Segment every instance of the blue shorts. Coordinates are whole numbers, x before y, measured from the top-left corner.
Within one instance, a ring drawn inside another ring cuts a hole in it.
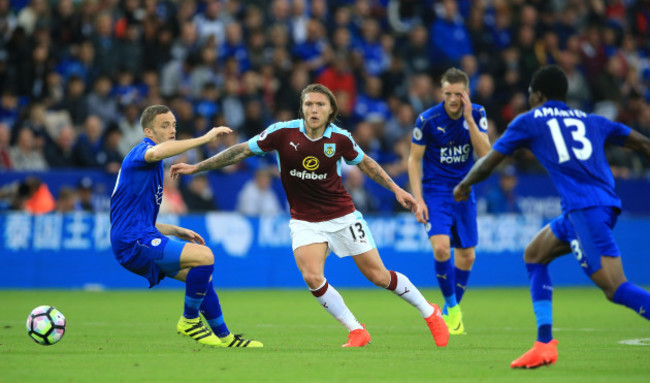
[[[130,255],[127,260],[123,261],[118,257],[118,261],[126,268],[134,273],[142,276],[148,280],[151,288],[156,285],[166,276],[173,277],[180,271],[180,257],[186,242],[172,240],[164,236],[149,238],[139,241],[132,245]]]
[[[442,190],[438,191],[426,190],[423,196],[429,212],[429,219],[425,226],[428,237],[435,235],[446,235],[450,237],[450,245],[454,248],[467,248],[476,247],[478,243],[477,214],[476,203],[473,192],[466,201],[457,202],[455,201],[451,190]]]
[[[570,244],[573,253],[584,272],[589,276],[601,269],[601,256],[620,257],[620,251],[615,241],[613,232],[620,210],[614,207],[598,206],[564,213],[550,222],[550,227],[556,237],[562,241]]]

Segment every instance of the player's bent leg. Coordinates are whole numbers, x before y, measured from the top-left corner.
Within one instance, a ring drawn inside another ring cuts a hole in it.
[[[510,364],[510,368],[529,368],[527,369],[535,368],[546,365],[550,365],[556,363],[558,357],[557,348],[558,340],[553,340],[547,343],[545,343],[536,341],[533,347]]]
[[[363,327],[349,309],[345,303],[342,297],[335,288],[328,283],[324,276],[324,265],[327,255],[328,247],[328,243],[316,243],[294,248],[294,256],[298,267],[302,275],[312,294],[324,309],[351,332],[362,329]]]
[[[601,256],[601,268],[590,276],[593,281],[602,289],[608,299],[613,302],[627,307],[633,310],[646,319],[650,319],[650,292],[647,291],[627,281],[623,271],[622,262],[620,257]]]
[[[430,304],[406,276],[398,272],[386,269],[382,261],[376,248],[367,252],[354,256],[353,258],[357,266],[364,276],[377,285],[386,288],[419,310],[421,315],[425,320],[434,338],[436,345],[440,347],[446,346],[448,342],[449,334],[447,327],[442,318],[442,314],[440,308],[434,304]]]
[[[552,285],[547,264],[557,257],[571,252],[568,242],[562,241],[556,236],[548,225],[541,229],[525,249],[524,256],[530,282],[530,292],[537,324],[537,340],[530,350],[511,363],[512,368],[533,368],[554,363],[557,359],[557,341],[552,338]]]

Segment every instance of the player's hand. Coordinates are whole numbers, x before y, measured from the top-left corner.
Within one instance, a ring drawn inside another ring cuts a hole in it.
[[[467,200],[471,191],[471,186],[465,186],[464,184],[460,183],[454,188],[453,192],[454,200],[458,202],[462,201]]]
[[[417,215],[418,209],[418,205],[416,200],[411,194],[400,188],[399,187],[395,194],[396,198],[399,203],[405,208],[409,210],[413,213]]]
[[[227,134],[229,134],[233,131],[229,127],[222,126],[218,127],[214,127],[202,136],[205,138],[207,144],[215,141],[219,136]]]
[[[196,173],[198,168],[196,165],[192,165],[184,163],[176,163],[178,164],[173,164],[170,169],[170,175],[172,179],[177,179],[181,175],[191,175]]]
[[[428,209],[425,202],[422,200],[417,200],[416,205],[417,203],[418,209],[416,213],[415,211],[415,216],[417,221],[421,223],[425,224],[428,222],[429,218]]]
[[[201,245],[205,245],[205,241],[204,240],[200,235],[195,232],[191,230],[180,227],[177,227],[177,231],[175,234],[176,237],[180,239],[195,243]]]
[[[465,120],[469,120],[473,118],[472,109],[472,105],[471,101],[469,97],[469,90],[466,91],[461,93],[462,100],[463,106],[463,116]]]

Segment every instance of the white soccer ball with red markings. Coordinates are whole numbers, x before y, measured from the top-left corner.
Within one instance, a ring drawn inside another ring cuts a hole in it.
[[[51,345],[60,341],[65,333],[66,325],[66,320],[63,314],[57,309],[52,306],[43,305],[35,308],[29,315],[27,319],[26,326],[29,336],[36,342],[42,345]]]

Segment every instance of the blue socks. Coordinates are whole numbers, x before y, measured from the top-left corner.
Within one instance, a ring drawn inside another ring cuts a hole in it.
[[[624,282],[619,286],[614,295],[612,302],[623,305],[633,310],[643,317],[650,320],[650,292],[647,291],[629,282]]]
[[[435,265],[436,277],[445,300],[445,304],[449,307],[453,307],[458,305],[455,290],[455,275],[450,258],[445,261],[441,261],[435,260]]]
[[[552,334],[552,291],[553,289],[547,265],[535,263],[526,263],[530,284],[530,289],[534,312],[535,313],[538,329],[537,341],[547,343],[553,339]]]
[[[216,335],[221,338],[225,337],[230,334],[230,332],[225,323],[218,296],[214,290],[212,282],[210,282],[204,299],[200,307],[200,311],[205,318],[208,324]]]
[[[214,269],[214,265],[202,265],[190,269],[186,278],[186,289],[184,309],[184,317],[188,319],[193,319],[199,317],[199,308],[204,299]]]
[[[455,289],[456,299],[458,303],[460,303],[464,294],[466,291],[468,281],[470,273],[470,270],[463,270],[456,267],[455,270]]]

